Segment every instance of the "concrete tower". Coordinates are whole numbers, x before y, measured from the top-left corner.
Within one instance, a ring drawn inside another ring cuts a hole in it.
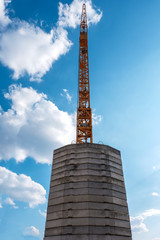
[[[73,144],[62,147],[54,151],[48,205],[44,240],[132,240],[128,209],[120,151],[108,146],[101,144],[96,144],[92,143],[92,124],[90,103],[89,94],[88,52],[87,23],[86,8],[85,3],[82,8],[82,12],[80,32],[80,48],[79,71],[79,103],[77,111],[77,144]]]

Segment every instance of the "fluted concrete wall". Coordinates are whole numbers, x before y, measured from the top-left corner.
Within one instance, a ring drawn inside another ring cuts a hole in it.
[[[131,234],[128,210],[122,167],[120,152],[117,150],[105,145],[86,143],[88,144],[74,144],[65,146],[54,151],[53,166],[52,170],[46,222],[45,235],[44,240],[131,240]]]

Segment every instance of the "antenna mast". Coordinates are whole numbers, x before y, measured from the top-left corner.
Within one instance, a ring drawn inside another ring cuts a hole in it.
[[[80,28],[79,50],[79,83],[78,81],[79,89],[79,99],[77,111],[77,134],[76,143],[84,143],[88,142],[92,143],[93,142],[92,137],[92,115],[90,105],[90,99],[89,80],[89,76],[88,55],[88,30],[87,23],[86,6],[87,5],[83,4],[82,9],[81,21]]]

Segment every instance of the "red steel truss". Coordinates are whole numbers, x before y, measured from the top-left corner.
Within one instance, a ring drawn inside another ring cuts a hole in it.
[[[84,4],[83,3],[82,10],[81,20],[80,29],[79,51],[79,83],[78,81],[79,87],[79,101],[77,111],[77,136],[76,143],[84,143],[88,142],[92,143],[92,115],[90,105],[90,100],[89,79],[89,75],[88,54],[88,29],[87,24],[86,5]]]

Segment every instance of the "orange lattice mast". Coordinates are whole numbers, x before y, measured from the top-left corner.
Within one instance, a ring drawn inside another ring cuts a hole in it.
[[[90,101],[89,80],[89,76],[88,55],[88,29],[87,24],[86,5],[84,4],[83,3],[82,10],[81,20],[80,29],[79,51],[79,83],[78,81],[79,87],[79,99],[77,111],[77,136],[76,143],[84,143],[88,142],[92,143],[92,115],[90,105]]]

